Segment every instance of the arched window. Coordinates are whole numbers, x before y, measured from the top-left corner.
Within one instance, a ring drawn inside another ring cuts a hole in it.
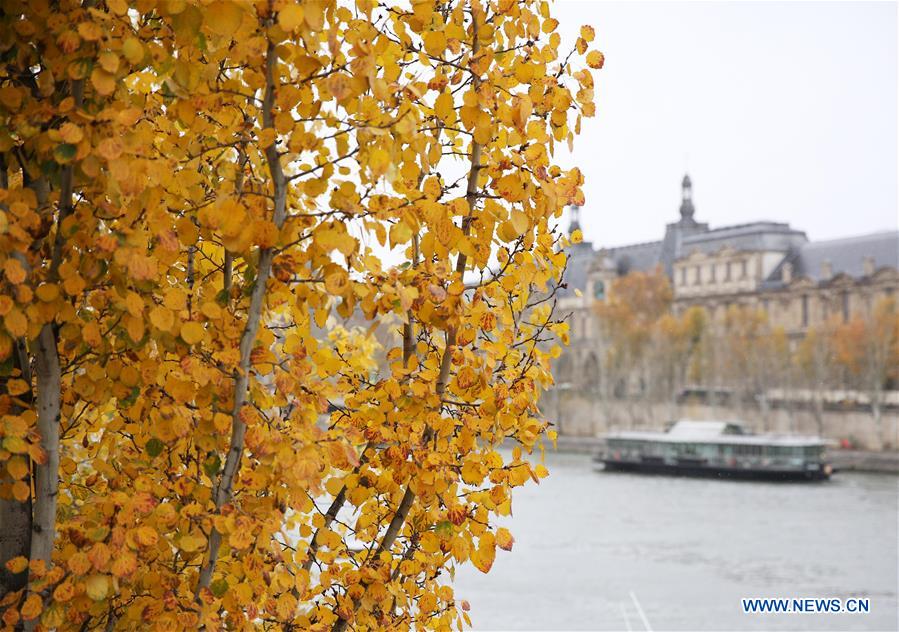
[[[581,387],[586,392],[597,392],[599,388],[600,371],[599,364],[596,354],[591,352],[586,359],[582,373],[582,382]]]
[[[571,383],[573,376],[573,362],[570,353],[563,353],[556,366],[554,372],[556,388],[570,388]]]

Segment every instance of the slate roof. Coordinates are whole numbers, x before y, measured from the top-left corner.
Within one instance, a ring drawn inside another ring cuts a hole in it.
[[[886,266],[899,268],[899,231],[883,231],[870,234],[833,240],[806,243],[799,248],[794,265],[794,276],[806,276],[817,282],[821,280],[822,264],[829,260],[834,275],[844,273],[854,277],[864,276],[864,257],[874,258],[875,270]]]
[[[786,223],[761,221],[750,223],[723,227],[683,237],[679,256],[686,256],[695,249],[710,255],[724,247],[729,247],[739,251],[780,251],[787,252],[807,242],[807,238],[804,232],[793,229]]]
[[[605,249],[606,255],[614,261],[618,274],[623,275],[630,271],[649,271],[660,263],[663,250],[663,241],[653,241]]]
[[[567,250],[568,260],[563,280],[567,287],[559,289],[557,293],[559,297],[573,296],[575,288],[583,290],[586,286],[587,280],[587,275],[589,267],[594,260],[597,254],[594,250],[590,242],[582,242],[580,243],[571,245]]]

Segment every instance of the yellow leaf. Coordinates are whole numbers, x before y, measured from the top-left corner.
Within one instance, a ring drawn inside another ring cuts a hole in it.
[[[389,232],[390,242],[392,247],[401,244],[406,243],[412,238],[412,231],[404,221],[400,221],[392,226]]]
[[[141,43],[136,37],[129,37],[124,40],[122,47],[122,53],[127,61],[132,64],[138,64],[144,58],[144,51]]]
[[[111,568],[111,572],[117,577],[125,577],[134,573],[137,569],[137,560],[135,555],[128,550],[117,553],[112,563]]]
[[[12,258],[8,258],[4,263],[4,273],[11,284],[17,285],[23,282],[26,277],[26,273],[20,262],[16,259]]]
[[[67,566],[75,575],[84,575],[90,570],[92,565],[85,552],[75,552],[67,561]]]
[[[107,0],[106,4],[109,9],[117,15],[121,16],[127,13],[128,9],[128,5],[126,0]]]
[[[56,587],[53,593],[54,601],[64,603],[72,599],[75,595],[75,591],[73,583],[67,580]]]
[[[43,283],[36,289],[35,293],[39,300],[46,302],[53,302],[59,295],[59,287],[54,284],[49,284]]]
[[[217,319],[221,317],[222,311],[219,305],[211,301],[207,301],[202,304],[200,309],[204,316],[210,319]]]
[[[194,535],[189,535],[182,536],[178,542],[179,548],[185,552],[194,552],[204,545],[206,541],[204,538]]]
[[[586,60],[588,65],[592,68],[597,69],[601,69],[604,64],[604,56],[601,52],[597,51],[592,51],[587,54]]]
[[[15,499],[21,502],[28,500],[31,494],[30,487],[28,484],[22,481],[16,481],[12,487],[12,492]]]
[[[593,40],[595,36],[595,32],[593,26],[585,25],[580,28],[580,35],[585,41],[589,42]]]
[[[85,579],[85,590],[87,595],[94,601],[100,601],[106,598],[109,587],[109,582],[107,576],[98,574],[94,574]]]
[[[25,335],[27,331],[27,321],[21,310],[14,308],[4,317],[4,323],[7,330],[13,337],[21,337]]]
[[[339,478],[333,477],[328,480],[325,485],[326,490],[333,496],[337,496],[343,488],[343,481]]]
[[[17,574],[23,572],[28,566],[28,560],[23,556],[19,556],[13,558],[6,562],[6,568],[12,573]]]
[[[104,96],[112,94],[114,92],[116,84],[115,76],[99,67],[95,67],[91,73],[91,82],[92,84],[99,94]]]
[[[29,472],[29,468],[27,463],[22,457],[13,457],[7,462],[6,467],[11,477],[17,481],[23,479]]]
[[[135,531],[135,537],[138,544],[142,546],[154,546],[158,541],[158,533],[152,527],[146,526],[140,526]]]
[[[495,541],[491,532],[485,532],[480,539],[479,546],[475,550],[471,552],[471,558],[472,562],[477,569],[484,573],[488,573],[495,559]]]
[[[30,390],[30,385],[25,381],[21,379],[12,379],[7,382],[6,387],[7,391],[10,395],[17,396],[27,392]]]
[[[452,554],[456,561],[463,562],[469,558],[470,550],[470,546],[468,540],[461,536],[457,536],[453,541],[452,546]]]
[[[517,234],[520,235],[524,234],[529,228],[529,218],[524,212],[516,209],[512,209],[510,220]]]
[[[79,126],[71,122],[67,122],[62,125],[59,130],[61,139],[65,142],[71,144],[78,144],[83,138],[83,131]]]
[[[278,21],[281,26],[285,31],[290,32],[297,30],[302,24],[304,20],[304,12],[303,7],[297,4],[289,4],[279,12]]]
[[[445,34],[441,31],[428,31],[422,36],[423,38],[424,48],[429,55],[436,57],[440,56],[446,50],[447,44],[447,39]]]
[[[120,140],[116,138],[106,138],[97,145],[96,153],[108,161],[113,161],[120,157],[124,148]]]
[[[307,25],[312,29],[317,31],[322,29],[324,25],[324,9],[321,2],[317,1],[306,2],[304,6],[304,18]]]
[[[101,67],[109,73],[113,74],[118,71],[119,63],[119,59],[117,55],[109,50],[99,54],[98,61]]]
[[[182,327],[180,334],[182,339],[189,344],[195,344],[205,339],[205,330],[201,324],[193,321],[185,323]]]
[[[325,276],[324,282],[326,290],[332,295],[342,295],[348,286],[348,282],[349,280],[346,271],[339,269]]]
[[[155,328],[165,331],[170,331],[174,323],[174,316],[170,310],[162,306],[156,306],[150,311],[149,318]]]
[[[20,611],[22,619],[27,620],[31,620],[36,618],[40,615],[42,608],[42,601],[39,595],[32,593],[27,598]]]
[[[495,539],[497,545],[504,550],[511,551],[514,543],[514,538],[507,528],[502,527],[497,530]]]
[[[227,37],[232,35],[239,29],[243,16],[242,8],[235,3],[227,1],[218,1],[209,5],[206,12],[207,18],[207,24],[214,33]]]
[[[381,148],[374,148],[369,154],[368,163],[367,163],[373,175],[378,176],[383,175],[388,169],[390,165],[390,154],[385,150]]]

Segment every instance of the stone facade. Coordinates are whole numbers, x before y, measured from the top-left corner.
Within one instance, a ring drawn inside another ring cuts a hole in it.
[[[572,341],[576,342],[594,340],[597,334],[593,304],[604,298],[613,279],[633,271],[649,271],[660,265],[669,276],[673,288],[675,309],[681,310],[692,305],[703,305],[713,319],[721,319],[730,305],[752,305],[765,309],[773,327],[781,327],[793,337],[800,337],[810,328],[836,317],[844,320],[869,313],[878,298],[895,295],[899,290],[899,231],[888,231],[828,241],[810,242],[804,233],[784,223],[764,221],[713,229],[695,220],[691,180],[685,175],[679,221],[667,225],[664,237],[659,241],[595,250],[588,241],[571,248],[566,290],[561,293],[560,309],[572,313]],[[573,209],[572,228],[579,227],[579,209]],[[588,358],[591,350],[585,347],[576,354]]]

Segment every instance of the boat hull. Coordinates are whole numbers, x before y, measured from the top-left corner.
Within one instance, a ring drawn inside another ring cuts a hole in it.
[[[785,470],[750,468],[732,468],[693,464],[671,464],[655,462],[625,462],[599,458],[598,462],[604,464],[605,471],[634,472],[679,476],[722,478],[749,480],[789,481],[819,481],[829,479],[832,472],[831,468],[825,464],[815,470]]]

